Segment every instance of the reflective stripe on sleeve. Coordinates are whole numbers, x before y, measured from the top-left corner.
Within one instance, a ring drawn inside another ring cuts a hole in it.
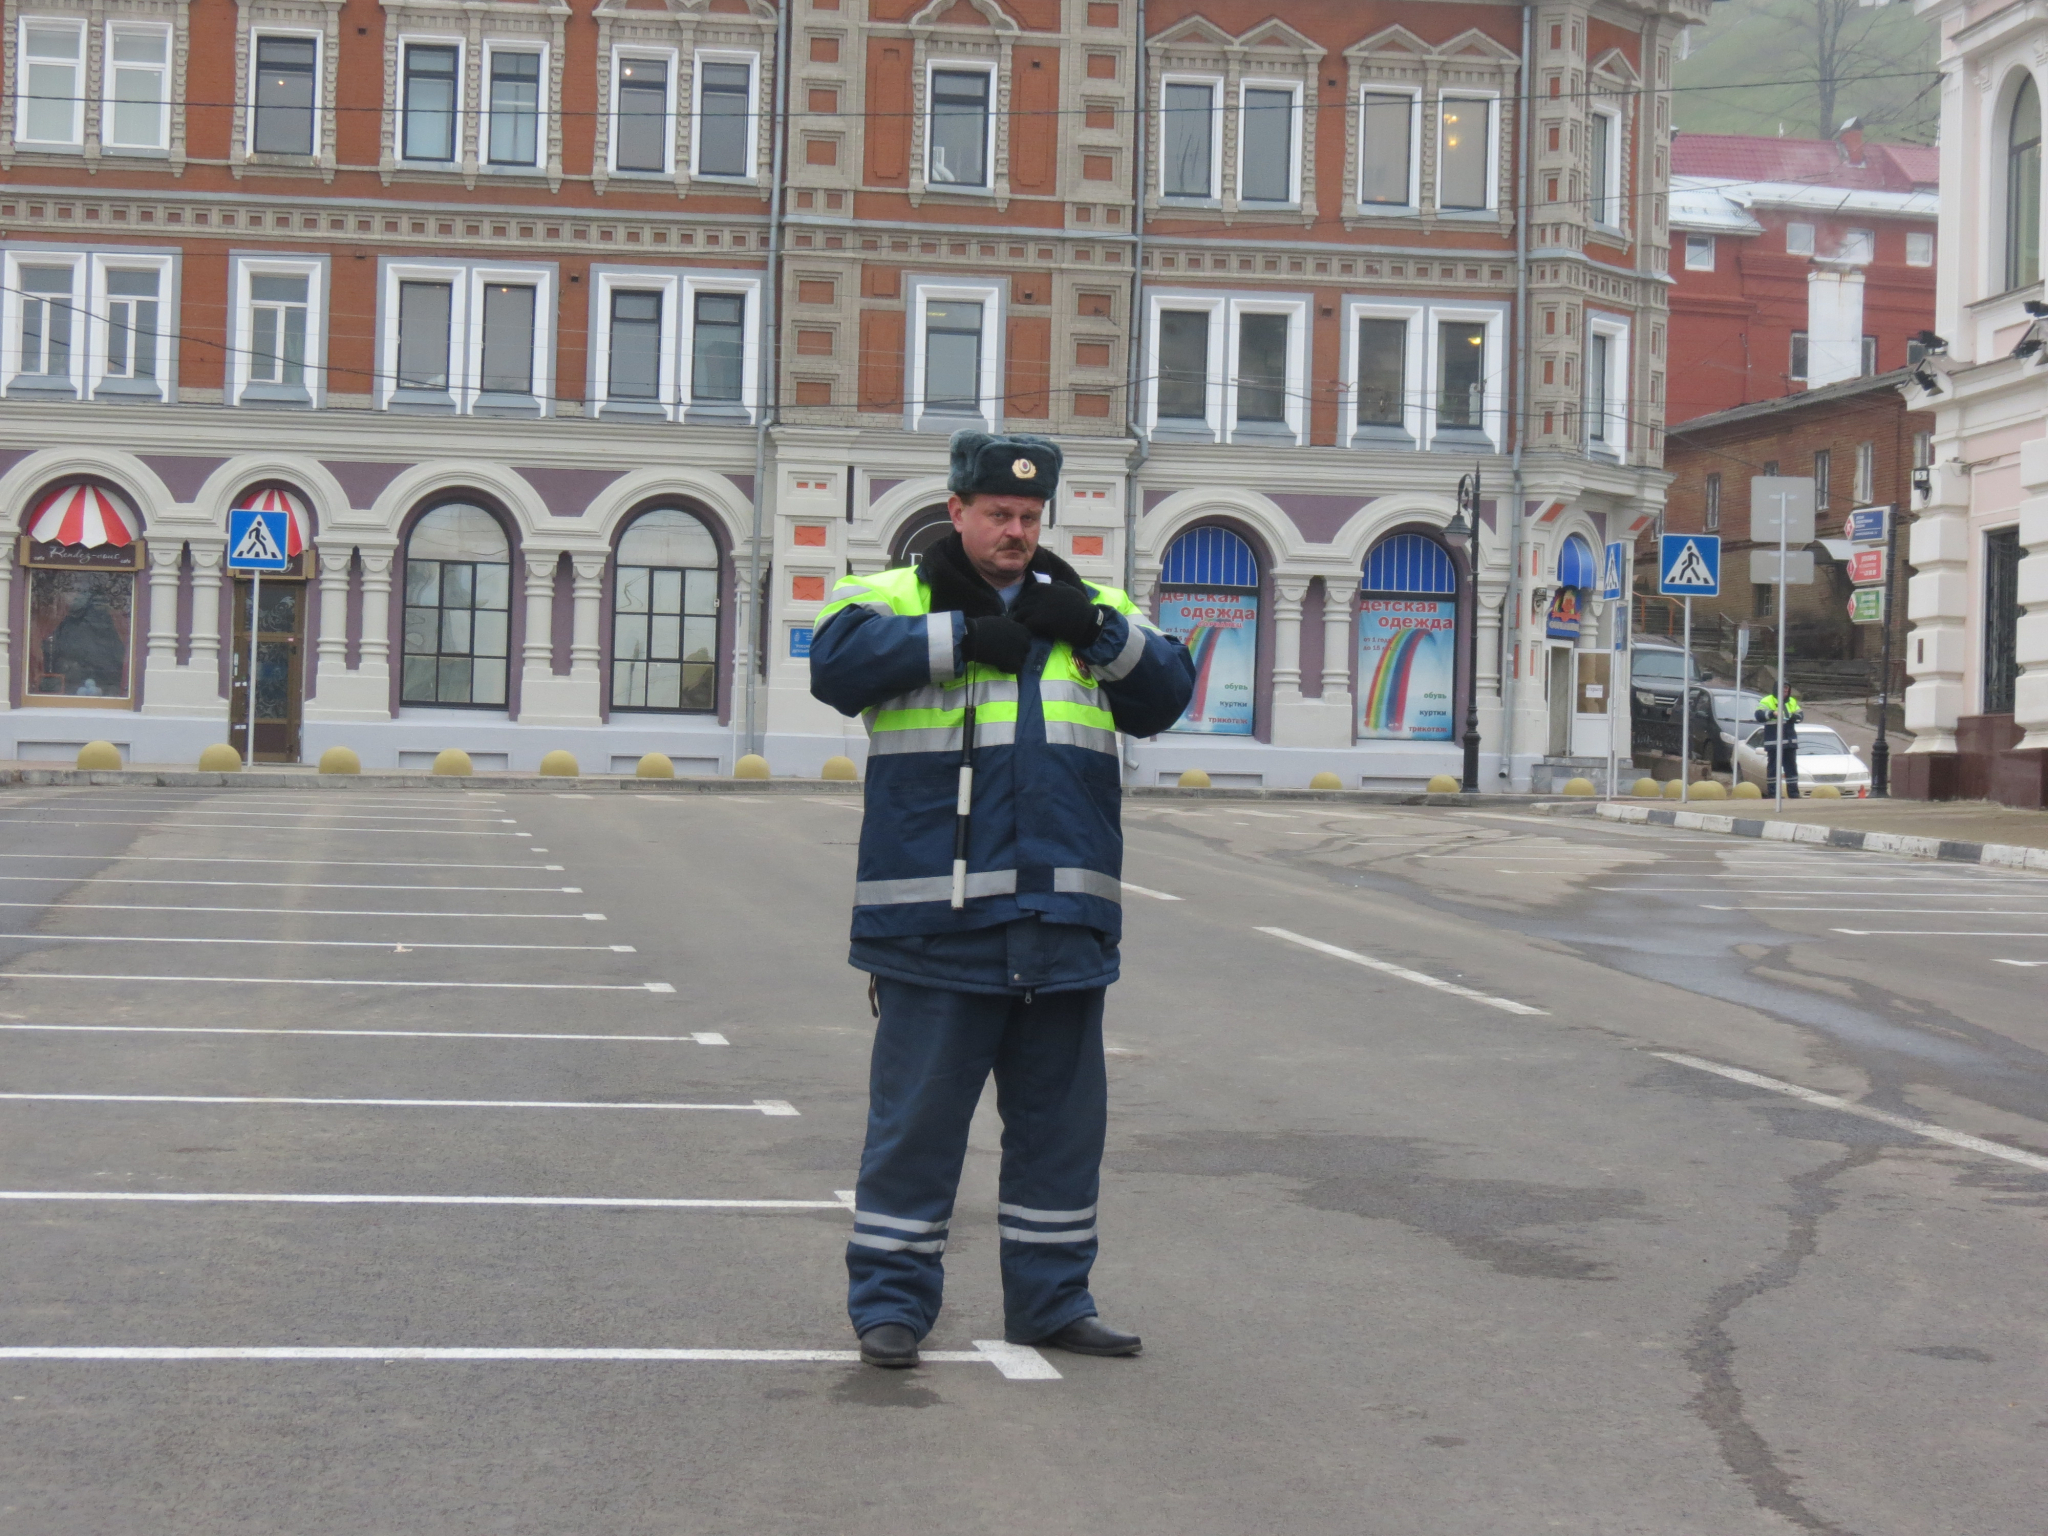
[[[1121,883],[1118,878],[1094,870],[1082,868],[1054,868],[1053,873],[1053,889],[1056,893],[1089,895],[1115,903],[1121,904]],[[1026,1219],[1056,1219],[1030,1217]]]
[[[935,683],[942,683],[956,676],[954,663],[955,645],[952,611],[927,613],[926,618],[928,651],[931,677]]]
[[[1143,658],[1149,626],[1143,623],[1133,614],[1127,616],[1127,640],[1117,655],[1108,662],[1092,667],[1096,676],[1106,682],[1116,682],[1130,674]]]
[[[1097,1237],[1097,1229],[1092,1225],[1084,1229],[1056,1232],[1040,1232],[998,1225],[999,1238],[1008,1241],[1038,1244],[1075,1244],[1093,1240]]]
[[[894,880],[856,882],[855,903],[862,906],[890,905],[950,900],[953,878],[947,874]],[[1015,870],[969,872],[966,877],[966,893],[969,898],[1016,894],[1017,875]]]
[[[856,1231],[848,1239],[852,1245],[889,1252],[908,1252],[926,1254],[943,1254],[946,1244],[944,1239],[928,1241],[917,1241],[877,1236]]]
[[[1094,1205],[1078,1210],[1057,1211],[1033,1209],[1007,1203],[998,1203],[998,1214],[1043,1224],[1089,1222],[1096,1216],[1098,1207]]]

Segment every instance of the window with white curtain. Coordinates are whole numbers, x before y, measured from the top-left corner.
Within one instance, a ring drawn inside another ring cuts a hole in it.
[[[83,21],[49,17],[27,17],[20,19],[18,35],[18,107],[16,140],[25,147],[82,146],[84,121],[85,29]]]
[[[926,182],[931,186],[981,190],[991,185],[989,169],[994,72],[984,67],[931,67],[928,92]]]
[[[697,60],[696,120],[693,137],[696,176],[750,179],[754,174],[754,144],[756,59],[750,55],[700,55]]]
[[[400,154],[404,160],[430,164],[452,164],[456,157],[461,49],[455,42],[406,42],[402,47]]]
[[[166,25],[119,22],[107,25],[102,141],[108,149],[163,150],[168,144],[170,92],[169,88],[170,28]]]
[[[1359,145],[1360,177],[1357,200],[1365,211],[1405,210],[1414,206],[1418,162],[1415,129],[1419,98],[1413,92],[1395,92],[1367,87],[1361,98]]]
[[[487,48],[487,110],[485,160],[494,169],[533,168],[541,163],[541,97],[544,55],[536,51],[493,46]]]
[[[1284,84],[1247,83],[1242,87],[1239,116],[1238,195],[1241,202],[1290,204],[1298,200],[1298,88]]]

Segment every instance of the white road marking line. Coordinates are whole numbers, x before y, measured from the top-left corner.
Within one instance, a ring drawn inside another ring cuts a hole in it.
[[[1650,1054],[1681,1065],[1782,1094],[1916,1134],[1924,1138],[2048,1172],[2048,1157],[1896,1114],[1760,1074],[1681,1053],[1657,1051]]]
[[[1256,930],[1350,962],[1437,990],[1460,996],[1517,1015],[1547,1016],[1548,1011],[1508,999],[1502,998],[1295,933],[1284,928],[1261,926]]]
[[[2005,915],[2038,918],[2043,915],[2040,911],[2015,909],[1887,908],[1844,906],[1763,906],[1750,903],[1732,904],[1704,904],[1699,904],[1703,910],[1774,912],[1870,913],[1874,914],[1976,916]]]
[[[162,913],[171,912],[194,912],[302,916],[310,915],[351,917],[452,918],[501,920],[607,920],[603,913],[498,913],[397,911],[377,909],[310,909],[291,907],[246,908],[181,904],[122,904],[63,901],[51,902],[20,902],[0,901],[0,908],[30,908],[36,910],[119,910]]]
[[[839,1200],[592,1197],[333,1194],[203,1192],[0,1191],[0,1201],[209,1204],[266,1204],[483,1206],[649,1209],[834,1210],[844,1208]]]
[[[2048,960],[1998,959],[1994,962],[2017,967],[2040,967],[2048,964]]]
[[[188,825],[204,826],[203,819],[242,815],[254,815],[280,819],[302,820],[310,817],[331,820],[419,822],[457,822],[469,825],[500,824],[517,824],[517,818],[462,816],[421,816],[389,815],[365,811],[310,810],[306,811],[270,811],[239,805],[232,811],[193,810],[182,803],[155,803],[113,804],[98,808],[119,811],[169,809],[186,811]],[[52,810],[70,809],[68,806],[52,806]],[[24,810],[41,809],[25,805]]]
[[[784,1100],[757,1100],[747,1104],[727,1103],[548,1101],[488,1101],[415,1099],[331,1098],[276,1096],[199,1096],[0,1092],[0,1100],[10,1101],[220,1105],[225,1106],[276,1105],[322,1107],[467,1108],[473,1109],[739,1111],[758,1113],[770,1117],[794,1116],[800,1113]]]
[[[1643,893],[1793,896],[1879,896],[1910,897],[1908,892],[1889,890],[1875,890],[1868,893],[1825,890],[1769,890],[1743,891],[1738,888],[1633,886],[1615,887],[1595,885],[1589,888],[1602,891]],[[1961,890],[1944,889],[1931,893],[1935,899],[2035,899],[2048,900],[2048,890],[2037,897],[2005,889],[1976,898]]]
[[[510,1032],[300,1028],[243,1026],[136,1026],[24,1023],[0,1023],[0,1031],[82,1033],[159,1033],[380,1038],[463,1039],[518,1041],[620,1043],[692,1043],[708,1045],[729,1045],[724,1034],[707,1031],[675,1036]]]
[[[846,1208],[851,1209],[855,1206],[856,1190],[835,1190],[835,1195]]]
[[[41,861],[80,860],[98,863],[163,862],[206,864],[292,865],[296,866],[494,870],[540,872],[561,871],[565,866],[491,863],[449,863],[373,860],[337,860],[308,855],[296,858],[227,857],[223,856],[150,856],[125,853],[113,855],[40,852],[0,852],[0,858],[15,858]],[[539,853],[547,850],[535,849],[529,851]]]
[[[409,836],[453,836],[511,838],[531,838],[531,832],[456,831],[436,828],[394,828],[342,827],[319,829],[282,828],[267,824],[197,824],[189,822],[151,822],[115,821],[99,818],[88,820],[59,820],[47,818],[0,817],[0,824],[19,824],[54,827],[100,827],[117,826],[176,831],[209,832],[227,830],[278,831],[326,830],[363,833],[389,830]]]
[[[1871,930],[1837,927],[1830,931],[1855,936],[1960,936],[2011,939],[2048,939],[2048,932],[2015,932],[2003,930]]]
[[[136,877],[0,874],[0,883],[135,884],[153,886],[221,888],[322,889],[348,890],[409,891],[423,894],[445,892],[476,893],[502,893],[583,894],[583,887],[524,886],[510,887],[433,886],[347,882],[307,882],[216,880],[184,880]]]
[[[674,985],[664,982],[617,984],[582,984],[379,979],[276,977],[231,977],[81,973],[0,972],[0,981],[39,980],[223,984],[404,987],[412,988],[612,991],[674,993]]]
[[[1272,819],[1284,819],[1291,820],[1295,817],[1285,813],[1277,813],[1248,809],[1242,809],[1238,814],[1254,817]]]
[[[660,1348],[517,1348],[310,1346],[160,1347],[156,1346],[0,1346],[0,1360],[147,1361],[258,1360],[326,1361],[571,1362],[690,1362],[794,1364],[856,1364],[859,1360],[858,1350],[775,1350]],[[971,1351],[919,1351],[923,1363],[973,1363],[993,1365],[1006,1380],[1059,1380],[1060,1372],[1035,1349],[998,1340],[975,1340]]]
[[[1124,891],[1167,902],[1177,902],[1183,900],[1181,897],[1137,885],[1127,881],[1121,881],[1121,886]]]
[[[218,937],[190,937],[143,935],[107,936],[38,932],[34,933],[0,933],[0,940],[22,940],[57,943],[86,942],[131,943],[225,944],[307,947],[360,947],[397,952],[434,949],[591,952],[596,953],[638,953],[634,945],[595,945],[435,942],[420,941]]]

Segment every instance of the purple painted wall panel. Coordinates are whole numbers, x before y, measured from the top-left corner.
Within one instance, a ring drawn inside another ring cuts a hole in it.
[[[568,676],[572,669],[574,575],[570,558],[565,553],[557,560],[551,602],[551,672],[557,676]]]
[[[140,461],[159,477],[176,502],[189,503],[194,499],[209,476],[227,461],[221,457],[142,456]]]
[[[1321,675],[1325,654],[1323,620],[1325,609],[1325,581],[1319,578],[1311,582],[1303,603],[1300,651],[1301,691],[1305,697],[1322,697]]]
[[[1165,500],[1178,492],[1172,490],[1148,488],[1144,494],[1144,511],[1148,514]]]
[[[336,479],[348,497],[352,508],[367,509],[373,506],[377,498],[396,477],[413,466],[407,464],[358,461],[323,461],[323,465]]]
[[[190,550],[188,545],[181,552],[179,567],[176,610],[177,640],[175,659],[179,666],[189,665],[192,647],[194,607],[193,569]]]
[[[868,482],[868,501],[870,506],[896,487],[905,482],[900,478],[875,478],[871,477]]]
[[[597,496],[625,472],[619,471],[514,466],[516,472],[538,491],[551,516],[579,517]]]
[[[364,594],[362,560],[359,552],[352,552],[348,580],[345,626],[345,664],[350,671],[360,669],[364,619]]]
[[[739,491],[742,496],[748,500],[753,501],[755,480],[751,474],[743,475],[735,475],[729,474],[725,476]]]
[[[1309,542],[1325,544],[1331,543],[1345,523],[1376,498],[1352,496],[1286,493],[1271,497]]]

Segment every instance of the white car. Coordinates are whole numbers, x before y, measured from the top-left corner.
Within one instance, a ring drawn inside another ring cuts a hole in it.
[[[1872,776],[1869,766],[1830,727],[1800,723],[1793,726],[1797,739],[1796,773],[1802,794],[1819,785],[1837,786],[1844,796],[1868,796]],[[1764,787],[1767,782],[1766,745],[1774,739],[1778,727],[1771,723],[1757,724],[1745,740],[1738,743],[1734,751],[1739,779]]]

